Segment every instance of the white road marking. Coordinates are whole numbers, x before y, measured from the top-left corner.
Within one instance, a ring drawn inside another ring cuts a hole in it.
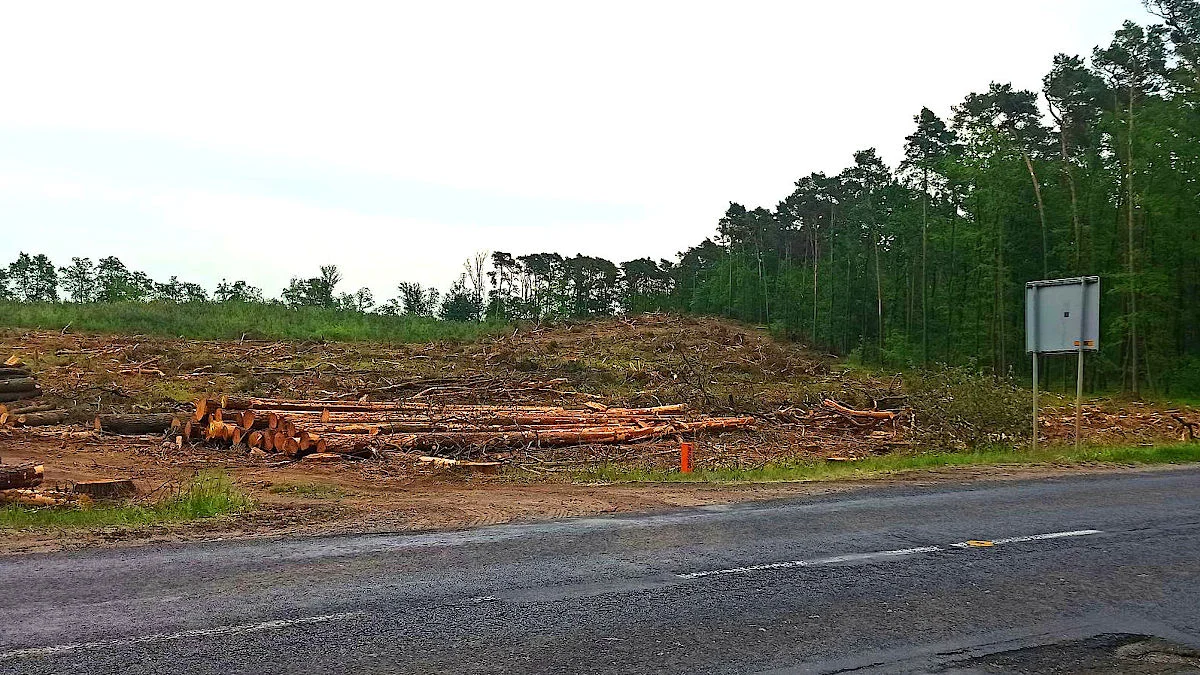
[[[107,639],[93,642],[75,643],[13,650],[0,653],[0,661],[26,657],[49,656],[62,653],[150,643],[156,643],[188,638],[232,635],[279,629],[294,626],[336,621],[355,617],[365,613],[361,611],[262,622],[258,623],[224,626],[175,632]]]
[[[805,560],[798,560],[769,563],[726,569],[701,571],[675,575],[684,579],[692,579],[710,576],[734,574],[757,571],[826,565],[840,563],[894,557],[939,551],[945,549],[935,546],[855,554],[850,554]]]
[[[1101,530],[1079,530],[1073,531],[1005,538],[1003,539],[991,540],[994,545],[999,545],[1013,543],[1048,540],[1092,535],[1101,533]],[[959,542],[950,545],[954,547],[963,548],[970,546],[967,542]]]
[[[720,576],[770,570],[831,565],[840,563],[899,558],[919,554],[946,551],[947,547],[937,546],[926,546],[913,548],[843,555],[803,560],[785,561],[714,570],[706,570],[674,575],[682,579],[694,579],[713,576]],[[1079,530],[1072,531],[1013,537],[991,540],[993,546],[1015,543],[1040,541],[1100,534],[1101,530]],[[958,542],[947,545],[952,548],[967,548],[971,545],[967,542]]]

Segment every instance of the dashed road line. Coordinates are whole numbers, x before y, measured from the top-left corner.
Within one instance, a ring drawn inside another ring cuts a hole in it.
[[[914,555],[944,551],[953,548],[993,547],[1008,544],[1051,540],[1100,534],[1100,530],[1089,529],[1012,537],[990,540],[974,540],[952,543],[945,546],[928,546],[873,552],[847,554],[818,558],[767,563],[723,569],[707,570],[676,574],[676,578],[689,579],[740,574],[770,570],[823,566],[849,562],[859,562],[877,560],[898,559]]]
[[[288,619],[275,620],[249,624],[231,625],[164,633],[108,639],[91,642],[83,642],[12,650],[0,653],[0,661],[29,657],[50,656],[75,651],[100,649],[150,643],[157,643],[190,638],[233,635],[280,629],[295,626],[322,623],[353,618],[365,613],[361,611],[350,612]]]

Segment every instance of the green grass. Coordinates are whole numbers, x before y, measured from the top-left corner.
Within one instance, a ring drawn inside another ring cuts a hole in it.
[[[320,308],[290,308],[275,304],[215,303],[190,303],[176,304],[163,302],[98,304],[0,302],[0,327],[59,331],[69,324],[72,330],[103,333],[156,335],[197,339],[241,339],[301,340],[366,341],[402,343],[441,341],[463,341],[506,330],[505,325],[442,321],[431,317],[387,316]]]
[[[684,475],[676,470],[652,470],[606,465],[574,473],[574,479],[584,481],[629,482],[778,482],[782,481],[860,479],[912,471],[959,466],[980,466],[1014,464],[1071,466],[1085,464],[1149,465],[1200,462],[1200,444],[1173,444],[1148,447],[1085,447],[1077,451],[1070,447],[1040,449],[1036,452],[1020,450],[989,450],[956,453],[942,452],[874,457],[848,462],[783,462],[750,469],[698,470]]]
[[[281,494],[320,499],[335,499],[347,496],[348,492],[336,486],[314,483],[279,483],[271,486],[268,491],[273,494]]]
[[[88,507],[39,508],[15,505],[0,508],[0,530],[58,529],[89,529],[121,526],[134,527],[204,519],[248,511],[253,505],[250,499],[237,490],[226,475],[214,473],[200,473],[177,492],[156,503],[148,505],[126,504],[99,504]]]

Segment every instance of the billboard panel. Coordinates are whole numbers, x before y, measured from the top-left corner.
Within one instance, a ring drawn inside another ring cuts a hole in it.
[[[1026,289],[1026,353],[1053,353],[1076,352],[1082,347],[1085,352],[1098,350],[1100,279],[1094,276],[1076,278],[1028,282]]]

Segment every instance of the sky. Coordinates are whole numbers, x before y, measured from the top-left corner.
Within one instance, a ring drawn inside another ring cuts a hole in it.
[[[291,277],[315,276],[321,264],[337,264],[343,272],[342,292],[369,286],[381,303],[401,280],[447,287],[475,251],[585,253],[620,262],[639,257],[668,258],[709,236],[730,201],[772,208],[800,177],[814,171],[839,172],[859,148],[875,147],[894,166],[922,105],[949,117],[951,106],[995,80],[1037,90],[1055,53],[1088,54],[1126,20],[1149,21],[1138,0],[865,0],[765,2],[361,2],[46,3],[5,0],[0,44],[0,265],[24,251],[48,254],[57,264],[112,255],[162,281],[172,275],[212,288],[222,279],[243,279],[276,297]]]

